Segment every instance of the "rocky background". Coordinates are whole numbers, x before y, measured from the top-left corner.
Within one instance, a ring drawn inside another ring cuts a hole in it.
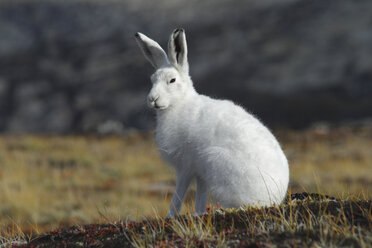
[[[164,47],[171,31],[177,27],[185,27],[189,46],[189,58],[191,74],[198,92],[220,98],[232,99],[257,115],[270,127],[302,128],[320,120],[335,123],[372,117],[372,0],[214,0],[198,1],[164,0],[156,1],[134,0],[68,0],[64,1],[50,0],[0,0],[0,131],[4,133],[33,133],[124,132],[130,129],[150,129],[154,127],[154,114],[146,108],[145,97],[151,86],[149,78],[152,68],[142,55],[133,38],[135,32],[140,31],[155,39]]]

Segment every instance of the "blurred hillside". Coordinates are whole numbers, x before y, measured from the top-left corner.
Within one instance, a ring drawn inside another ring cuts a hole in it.
[[[149,76],[153,69],[143,57],[133,38],[135,32],[140,31],[155,39],[164,47],[171,31],[177,27],[184,27],[188,38],[191,73],[198,92],[221,98],[232,99],[257,115],[270,126],[304,127],[316,121],[345,121],[372,116],[372,6],[371,0],[258,0],[242,1],[238,0],[176,1],[167,0],[155,1],[134,0],[120,1],[92,1],[86,0],[50,1],[26,0],[21,1],[1,0],[0,5],[0,132],[45,132],[49,133],[86,132],[112,128],[118,130],[129,128],[150,129],[154,124],[153,113],[146,108],[145,97],[150,87]],[[116,121],[110,124],[108,120]]]

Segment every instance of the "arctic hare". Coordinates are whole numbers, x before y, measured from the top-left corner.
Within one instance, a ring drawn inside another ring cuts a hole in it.
[[[196,213],[203,213],[206,208],[208,193],[225,208],[238,207],[244,204],[251,205],[267,206],[280,203],[286,195],[289,178],[288,162],[278,142],[269,130],[258,120],[239,106],[228,100],[213,99],[207,96],[201,95],[196,92],[189,74],[189,68],[187,56],[187,47],[184,29],[176,29],[170,36],[167,55],[157,42],[140,33],[135,34],[136,40],[145,56],[157,71],[151,76],[152,86],[147,98],[148,105],[156,110],[157,119],[156,136],[156,142],[163,158],[175,168],[177,176],[176,190],[173,196],[167,217],[179,214],[186,191],[195,177],[197,185],[195,204]]]

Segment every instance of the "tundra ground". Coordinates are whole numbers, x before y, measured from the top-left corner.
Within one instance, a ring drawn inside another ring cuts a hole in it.
[[[0,136],[0,235],[3,243],[19,239],[23,240],[45,232],[74,225],[81,226],[92,223],[105,225],[119,222],[126,223],[144,219],[165,216],[175,184],[174,172],[162,161],[157,151],[152,134],[133,132],[121,137],[109,136],[104,137],[90,136]],[[330,128],[326,126],[318,126],[303,131],[283,130],[276,130],[275,133],[289,159],[291,175],[290,192],[313,192],[330,195],[343,200],[351,200],[357,203],[361,200],[365,201],[372,198],[372,126],[349,126]],[[194,188],[192,187],[187,197],[183,213],[192,212]]]

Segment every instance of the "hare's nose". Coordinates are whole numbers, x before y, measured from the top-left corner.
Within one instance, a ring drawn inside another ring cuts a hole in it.
[[[150,102],[154,102],[160,97],[157,95],[155,96],[149,96],[148,98]]]

